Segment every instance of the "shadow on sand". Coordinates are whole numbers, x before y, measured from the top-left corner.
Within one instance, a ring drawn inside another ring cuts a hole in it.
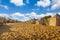
[[[4,25],[0,26],[0,34],[2,34],[4,32],[11,32],[10,27],[11,29],[11,27],[7,25]]]

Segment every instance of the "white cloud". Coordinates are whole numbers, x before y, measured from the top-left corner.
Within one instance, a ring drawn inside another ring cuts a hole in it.
[[[48,16],[52,16],[52,17],[57,13],[47,13],[45,14],[40,14],[40,17]]]
[[[4,6],[5,9],[9,9],[8,6]]]
[[[44,17],[46,15],[44,14],[40,14],[40,17]]]
[[[21,6],[24,5],[23,0],[11,0],[9,1],[17,6]]]
[[[40,18],[40,15],[38,15],[34,12],[29,13],[25,14],[23,14],[18,12],[16,13],[11,14],[11,15],[13,19],[17,19],[21,21],[26,21],[30,19],[37,18],[35,19]]]
[[[31,12],[29,16],[30,18],[34,18],[38,15],[34,12]]]
[[[2,7],[6,9],[8,9],[10,8],[6,5],[1,5],[0,3],[0,7]]]
[[[21,21],[26,21],[30,19],[29,17],[25,17],[22,19],[18,19]]]
[[[12,14],[0,13],[0,16],[13,19],[22,21],[26,21],[30,19],[36,18],[36,19],[40,18],[39,19],[42,17],[51,15],[52,16],[53,16],[57,13],[49,13],[43,14],[43,13],[38,15],[36,12],[33,12],[24,14],[17,12]],[[60,12],[58,13],[59,15],[60,13]]]
[[[53,10],[58,9],[60,8],[60,0],[52,0],[52,5],[51,9]]]
[[[36,2],[38,3],[35,5],[39,6],[46,7],[50,5],[50,3],[51,5],[50,0],[45,0],[41,1],[41,0]]]
[[[5,13],[0,13],[0,17],[9,17],[9,15]]]
[[[37,13],[33,12],[32,12],[28,14],[25,14],[25,16],[29,15],[27,16],[31,19],[35,18],[38,19],[39,18],[40,19],[42,17],[47,16],[51,15],[49,16],[53,16],[57,13],[48,13],[44,14],[42,13],[38,15]]]
[[[35,18],[37,19],[40,18],[40,17],[41,16],[34,12],[31,12],[29,17],[32,19]]]
[[[48,16],[51,15],[49,16],[54,16],[56,14],[54,13],[47,13],[44,15]]]
[[[59,5],[55,4],[50,8],[53,10],[57,9],[59,7],[57,6]]]
[[[31,16],[30,15],[30,13],[23,14],[27,17]]]
[[[19,16],[17,17],[22,16],[26,16],[24,14],[17,12],[15,13],[13,13],[12,16]]]
[[[21,12],[18,12],[11,14],[12,19],[14,19],[22,21],[26,21],[28,18],[26,20],[26,18],[25,14],[19,13]]]
[[[36,16],[36,13],[35,12],[31,12],[30,16],[31,15],[32,16]]]

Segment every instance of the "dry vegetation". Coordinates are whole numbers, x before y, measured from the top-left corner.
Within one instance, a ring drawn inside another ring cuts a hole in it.
[[[60,40],[60,27],[59,26],[53,27],[55,26],[47,26],[39,24],[30,24],[30,22],[26,22],[24,23],[7,23],[7,26],[1,26],[0,29],[0,40]]]

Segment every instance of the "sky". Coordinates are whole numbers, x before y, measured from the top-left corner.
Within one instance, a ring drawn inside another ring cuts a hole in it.
[[[18,20],[22,21],[26,21],[30,19],[37,18],[35,19],[39,18],[50,15],[52,16],[56,14],[56,13],[60,14],[60,0],[0,0],[0,16],[9,18]]]

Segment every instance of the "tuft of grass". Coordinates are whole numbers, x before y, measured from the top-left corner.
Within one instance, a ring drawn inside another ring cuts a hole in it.
[[[8,26],[10,26],[9,30],[11,30],[7,32],[3,32],[0,36],[0,39],[3,40],[60,40],[60,26],[54,26],[56,27],[52,26],[47,26],[39,24],[32,24],[29,22],[26,22],[22,23],[7,23]],[[4,28],[3,30],[5,30]]]

